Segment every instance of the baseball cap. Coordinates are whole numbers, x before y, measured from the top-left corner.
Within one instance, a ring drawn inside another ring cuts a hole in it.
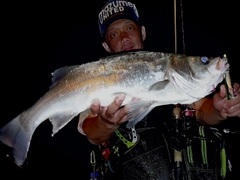
[[[139,19],[139,15],[136,7],[135,4],[132,3],[126,0],[109,0],[104,6],[100,12],[98,16],[98,23],[100,32],[102,37],[104,37],[107,29],[113,22],[119,19],[129,19],[141,25],[141,23]]]

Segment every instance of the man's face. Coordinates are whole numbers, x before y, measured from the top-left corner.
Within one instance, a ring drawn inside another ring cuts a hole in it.
[[[142,29],[134,22],[130,20],[126,19],[121,19],[112,23],[108,28],[106,32],[105,37],[108,48],[107,50],[105,46],[105,48],[108,52],[115,53],[124,51],[128,51],[132,50],[141,49],[143,48],[143,41],[145,38],[145,28],[144,30],[144,34],[141,33]]]

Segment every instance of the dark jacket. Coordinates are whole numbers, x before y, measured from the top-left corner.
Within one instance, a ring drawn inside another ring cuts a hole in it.
[[[175,119],[172,112],[175,106],[171,105],[167,106],[157,107],[135,126],[137,137],[137,142],[131,145],[132,135],[131,129],[127,129],[123,123],[118,130],[109,141],[99,146],[100,152],[98,156],[99,165],[97,169],[99,172],[99,179],[134,180],[165,180],[169,179],[200,180],[226,179],[231,169],[231,162],[229,152],[230,148],[226,140],[222,129],[217,127],[202,126],[194,116],[185,116],[183,112],[180,119]],[[185,107],[181,106],[182,112],[186,111]],[[176,161],[174,157],[178,157]]]

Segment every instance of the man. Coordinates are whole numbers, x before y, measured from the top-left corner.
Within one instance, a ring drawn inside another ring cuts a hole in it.
[[[231,163],[225,153],[228,147],[224,145],[225,140],[219,129],[215,128],[229,117],[240,117],[240,89],[238,84],[234,83],[233,87],[234,89],[235,98],[226,101],[226,90],[222,84],[219,91],[211,98],[204,98],[187,107],[179,105],[181,110],[191,110],[203,112],[204,116],[198,122],[195,117],[183,117],[182,123],[176,124],[177,121],[170,121],[175,118],[172,116],[173,110],[177,110],[179,107],[171,105],[156,108],[134,127],[130,131],[124,127],[127,120],[127,107],[120,107],[125,98],[124,94],[117,96],[111,104],[107,107],[102,107],[97,97],[93,102],[91,107],[92,115],[79,124],[79,131],[86,136],[91,143],[99,145],[103,158],[103,162],[99,167],[103,178],[108,179],[181,179],[216,179],[225,178],[227,172],[232,170],[225,167]],[[145,27],[141,24],[136,6],[132,2],[125,1],[109,0],[105,5],[99,15],[99,28],[103,40],[102,44],[106,51],[110,53],[120,53],[125,51],[140,50],[144,47],[143,43],[146,38],[146,32]],[[178,127],[181,126],[180,133]],[[220,137],[215,134],[221,134]]]

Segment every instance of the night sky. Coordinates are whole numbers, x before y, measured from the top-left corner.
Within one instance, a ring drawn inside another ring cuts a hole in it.
[[[44,93],[48,91],[51,84],[51,73],[56,69],[64,66],[80,64],[97,60],[102,57],[109,55],[104,50],[101,44],[100,34],[98,30],[97,19],[99,12],[106,1],[98,0],[99,1],[75,2],[61,2],[52,3],[34,2],[25,4],[21,3],[6,4],[5,13],[2,17],[3,21],[1,25],[2,33],[2,88],[3,93],[2,102],[2,116],[0,125],[3,125],[36,102]],[[209,4],[210,1],[203,0],[201,1],[183,1],[183,23],[181,17],[181,10],[180,1],[177,1],[177,53],[183,53],[190,55],[223,56],[223,54],[227,54],[230,64],[230,73],[234,82],[240,83],[237,64],[239,51],[236,47],[238,36],[236,28],[238,20],[236,11],[234,11],[236,5],[224,2],[214,0]],[[25,170],[19,168],[14,166],[10,163],[0,159],[1,165],[0,171],[10,170],[13,174],[5,173],[10,176],[15,175],[27,177],[30,172],[36,172],[36,175],[40,175],[48,177],[55,174],[57,178],[64,172],[70,176],[79,176],[75,179],[87,179],[88,175],[89,159],[89,153],[95,147],[88,142],[85,136],[81,135],[77,130],[77,119],[74,119],[53,137],[51,137],[51,125],[49,121],[45,121],[39,126],[34,134],[29,153],[29,163]],[[174,20],[174,1],[165,0],[161,1],[147,0],[149,1],[134,1],[138,9],[142,23],[146,26],[147,37],[145,44],[146,50],[153,51],[168,52],[175,53]],[[183,40],[185,43],[185,49],[183,45]]]

